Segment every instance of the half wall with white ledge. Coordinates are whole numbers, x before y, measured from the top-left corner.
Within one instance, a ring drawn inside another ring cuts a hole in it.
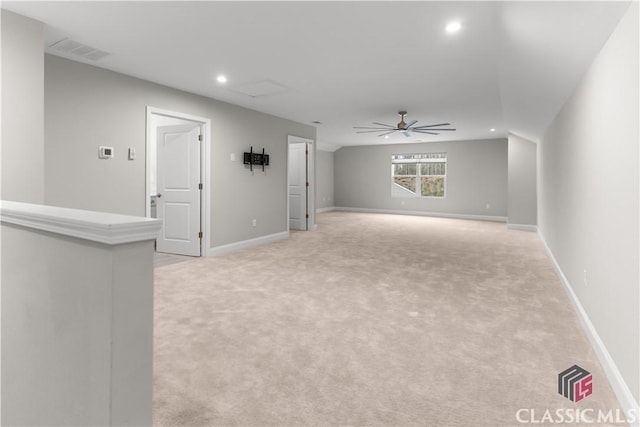
[[[152,425],[153,285],[153,242],[160,228],[160,220],[14,202],[2,201],[0,205],[1,239],[1,388],[1,425],[82,425],[87,426]]]

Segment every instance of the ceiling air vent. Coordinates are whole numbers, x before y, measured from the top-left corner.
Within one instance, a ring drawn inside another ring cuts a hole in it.
[[[69,39],[65,38],[49,46],[50,49],[60,52],[75,55],[94,61],[98,60],[110,54],[109,53],[80,43]]]

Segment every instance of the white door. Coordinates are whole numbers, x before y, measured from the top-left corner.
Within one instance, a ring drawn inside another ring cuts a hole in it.
[[[201,256],[200,234],[200,191],[199,186],[201,182],[200,173],[200,139],[201,132],[199,124],[194,123],[185,125],[165,126],[158,126],[157,131],[157,218],[162,219],[163,223],[160,234],[157,240],[157,251],[175,254]]]
[[[299,230],[308,230],[307,212],[307,184],[308,180],[307,173],[307,143],[294,143],[289,145],[288,171],[289,183],[289,228]]]

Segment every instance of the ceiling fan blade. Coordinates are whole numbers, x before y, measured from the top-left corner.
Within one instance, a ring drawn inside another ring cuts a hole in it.
[[[391,130],[391,128],[385,128],[367,127],[352,127],[355,129],[360,129],[377,130]]]
[[[438,135],[439,134],[434,132],[423,130],[419,130],[413,129],[412,131],[417,133],[430,134],[434,135]]]
[[[436,131],[456,131],[456,129],[440,129],[428,128],[424,129],[420,128],[413,128],[410,130],[415,131],[425,130]]]
[[[390,130],[379,135],[377,136],[383,136],[396,132],[396,129],[391,129],[393,130]]]
[[[375,130],[369,130],[357,131],[354,133],[375,133],[383,131],[387,131],[387,129],[379,129]],[[394,130],[391,130],[391,132],[395,132],[395,128]]]
[[[409,137],[411,136],[408,131],[404,131],[401,133],[403,133],[405,137]]]
[[[424,126],[414,127],[417,128],[429,128],[441,126],[447,126],[451,124],[449,123],[441,123],[441,124],[423,125]]]
[[[406,124],[405,128],[408,129],[416,123],[419,121],[417,120],[414,120],[410,121],[410,122]]]
[[[390,128],[395,128],[395,126],[390,125],[382,123],[374,122],[372,123],[374,124],[384,126]]]

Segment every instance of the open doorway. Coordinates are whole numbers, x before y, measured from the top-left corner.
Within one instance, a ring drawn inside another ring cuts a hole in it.
[[[157,252],[176,255],[199,256],[206,255],[210,230],[208,218],[210,185],[209,161],[210,123],[209,119],[155,108],[147,106],[146,167],[146,186],[145,203],[147,216],[161,219],[163,224],[156,243]]]
[[[315,228],[314,177],[315,179],[313,164],[313,140],[289,135],[288,140],[288,216],[288,230],[311,230]]]

